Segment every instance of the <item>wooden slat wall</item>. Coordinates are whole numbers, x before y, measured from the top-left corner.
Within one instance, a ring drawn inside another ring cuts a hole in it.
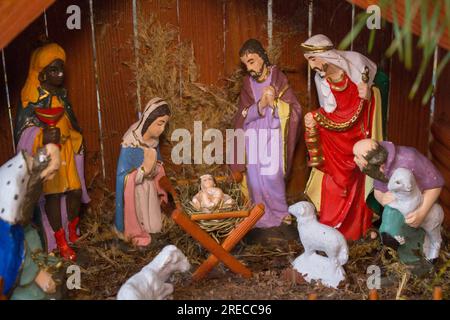
[[[131,124],[137,120],[136,97],[136,89],[133,83],[133,73],[129,66],[134,64],[133,26],[132,5],[132,0],[125,0],[121,1],[94,1],[95,34],[97,53],[100,101],[103,139],[105,158],[106,183],[110,186],[115,186],[115,175],[122,137]]]
[[[223,79],[224,75],[224,53],[223,46],[224,40],[223,31],[224,27],[223,18],[223,9],[222,0],[198,0],[194,1],[186,0],[179,0],[179,26],[181,39],[191,39],[194,49],[196,61],[201,62],[199,70],[199,76],[198,81],[202,83],[213,84],[217,85],[219,80]]]
[[[225,53],[225,75],[230,75],[240,66],[239,51],[242,45],[247,39],[252,38],[258,39],[265,46],[267,46],[267,0],[229,0],[225,2],[226,4],[225,16],[226,22]]]
[[[278,1],[274,1],[273,5],[274,33],[287,34],[283,41],[282,52],[279,63],[282,67],[302,107],[303,115],[308,111],[309,107],[308,102],[307,79],[307,70],[308,66],[301,50],[300,43],[306,39],[308,34],[308,0],[298,0],[290,2]],[[306,184],[309,171],[306,165],[306,148],[304,142],[300,141],[297,146],[291,173],[290,179],[287,184],[287,189],[288,203],[296,202],[302,199],[304,188]]]
[[[0,164],[4,163],[9,157],[9,156],[13,154],[13,144],[11,143],[12,139],[11,135],[9,118],[7,104],[7,100],[5,90],[4,76],[3,66],[1,62],[1,56],[0,59],[0,73],[1,71],[0,80]]]
[[[382,20],[381,30],[376,30],[375,36],[375,40],[374,45],[370,54],[368,51],[368,45],[371,32],[369,29],[365,28],[361,31],[360,35],[354,40],[353,45],[353,50],[361,53],[365,55],[377,64],[377,67],[383,71],[388,74],[390,66],[390,60],[384,55],[391,42],[392,32],[392,24],[388,23],[386,20]],[[358,7],[355,7],[355,24],[357,16],[364,11]]]
[[[169,24],[173,26],[178,26],[177,7],[177,0],[138,0],[138,10],[139,14],[142,14],[146,17],[150,17],[150,15],[155,15],[163,24]]]
[[[352,25],[352,6],[344,1],[314,0],[313,3],[314,7],[313,22],[313,35],[319,33],[327,35],[333,42],[337,46],[339,43],[351,29]]]
[[[66,77],[65,84],[68,91],[68,95],[71,102],[78,121],[83,131],[83,136],[85,140],[86,152],[86,178],[89,183],[95,176],[101,176],[100,135],[98,120],[97,103],[95,86],[94,65],[89,9],[89,0],[80,0],[75,3],[81,8],[81,30],[71,30],[67,29],[66,24],[67,15],[65,14],[67,6],[73,4],[73,1],[67,0],[58,0],[47,12],[49,35],[50,38],[60,44],[66,50]]]
[[[442,72],[438,80],[435,97],[436,101],[435,108],[435,119],[444,119],[450,123],[450,92],[449,88],[450,80],[450,64],[448,64]],[[441,49],[439,51],[439,61],[444,58],[448,51]]]
[[[450,228],[450,163],[449,159],[450,151],[450,106],[449,108],[450,94],[449,86],[450,80],[450,65],[447,64],[440,77],[438,80],[435,98],[435,110],[433,128],[432,126],[433,140],[430,149],[433,161],[445,178],[445,185],[440,196],[440,202],[446,214],[445,224]],[[442,48],[439,52],[439,59],[442,59],[446,53]]]
[[[289,79],[289,81],[302,105],[306,106],[307,98],[307,62],[304,58],[300,45],[307,37],[308,33],[308,0],[297,0],[289,2],[279,1],[274,1],[273,7],[274,25],[274,33],[288,34],[293,34],[284,39],[283,44],[283,50],[280,59],[280,63]]]
[[[430,125],[430,104],[422,105],[421,101],[429,83],[431,83],[432,71],[432,66],[430,65],[425,75],[421,86],[413,100],[408,99],[409,92],[415,80],[418,68],[421,61],[421,51],[417,49],[414,52],[414,63],[411,70],[406,70],[402,63],[398,60],[397,56],[393,57],[391,68],[389,114],[387,130],[388,140],[398,145],[406,145],[414,147],[427,156],[428,152]],[[413,43],[417,42],[416,36]]]

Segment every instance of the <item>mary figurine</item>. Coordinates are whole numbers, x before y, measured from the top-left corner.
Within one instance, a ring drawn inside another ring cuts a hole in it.
[[[167,202],[167,195],[159,186],[158,181],[165,173],[158,150],[159,137],[163,132],[170,118],[171,113],[168,104],[160,98],[154,98],[147,105],[139,121],[133,124],[124,135],[119,158],[116,179],[116,205],[115,228],[129,240],[139,246],[146,246],[150,244],[151,238],[150,234],[160,232],[162,227],[162,220],[160,204],[162,200]]]

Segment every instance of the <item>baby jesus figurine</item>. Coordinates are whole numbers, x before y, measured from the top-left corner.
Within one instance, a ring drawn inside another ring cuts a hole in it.
[[[231,207],[234,203],[234,201],[229,195],[224,193],[221,189],[216,186],[214,179],[211,174],[207,174],[200,177],[201,189],[192,199],[191,203],[195,209],[209,212],[214,209],[221,209]]]

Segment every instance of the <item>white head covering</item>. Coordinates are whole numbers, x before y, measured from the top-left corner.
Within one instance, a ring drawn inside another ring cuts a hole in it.
[[[365,71],[367,66],[369,73],[368,86],[372,86],[377,69],[376,64],[369,59],[358,52],[350,51],[343,51],[334,49],[334,45],[328,37],[322,34],[318,34],[311,37],[301,45],[305,52],[304,54],[307,59],[312,56],[320,58],[344,70],[354,84],[358,84],[362,82],[362,75]],[[336,102],[328,82],[317,73],[315,76],[315,81],[318,93],[319,102],[326,112],[330,113],[334,111],[336,107]]]
[[[147,119],[151,114],[154,111],[159,107],[164,105],[168,105],[166,101],[158,97],[156,97],[149,101],[146,106],[141,116],[139,121],[133,124],[124,135],[121,145],[124,147],[148,147],[157,148],[159,141],[156,140],[151,142],[145,141],[142,136],[142,129]]]

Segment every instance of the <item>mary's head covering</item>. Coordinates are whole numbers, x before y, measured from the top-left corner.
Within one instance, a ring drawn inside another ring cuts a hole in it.
[[[38,87],[40,86],[40,82],[38,78],[40,72],[46,67],[54,61],[60,59],[65,62],[66,60],[66,55],[64,49],[56,43],[50,43],[36,49],[32,54],[30,61],[29,73],[25,84],[21,92],[21,96],[22,106],[25,107],[27,106],[29,102],[36,102],[39,97]]]
[[[363,55],[357,52],[336,50],[332,42],[327,36],[320,34],[311,37],[303,43],[301,45],[303,51],[306,58],[313,57],[318,57],[344,70],[353,83],[358,84],[363,81],[362,76],[368,69],[368,78],[367,82],[370,87],[373,83],[377,69],[376,64]],[[317,73],[316,72],[315,79],[318,94],[319,102],[326,112],[333,112],[336,107],[336,102],[328,82]]]
[[[157,97],[149,101],[144,109],[140,118],[137,122],[133,124],[123,136],[122,145],[124,147],[151,147],[156,148],[158,144],[158,141],[151,141],[153,142],[144,141],[142,134],[142,129],[145,123],[148,118],[154,111],[163,106],[169,104],[161,98]]]

